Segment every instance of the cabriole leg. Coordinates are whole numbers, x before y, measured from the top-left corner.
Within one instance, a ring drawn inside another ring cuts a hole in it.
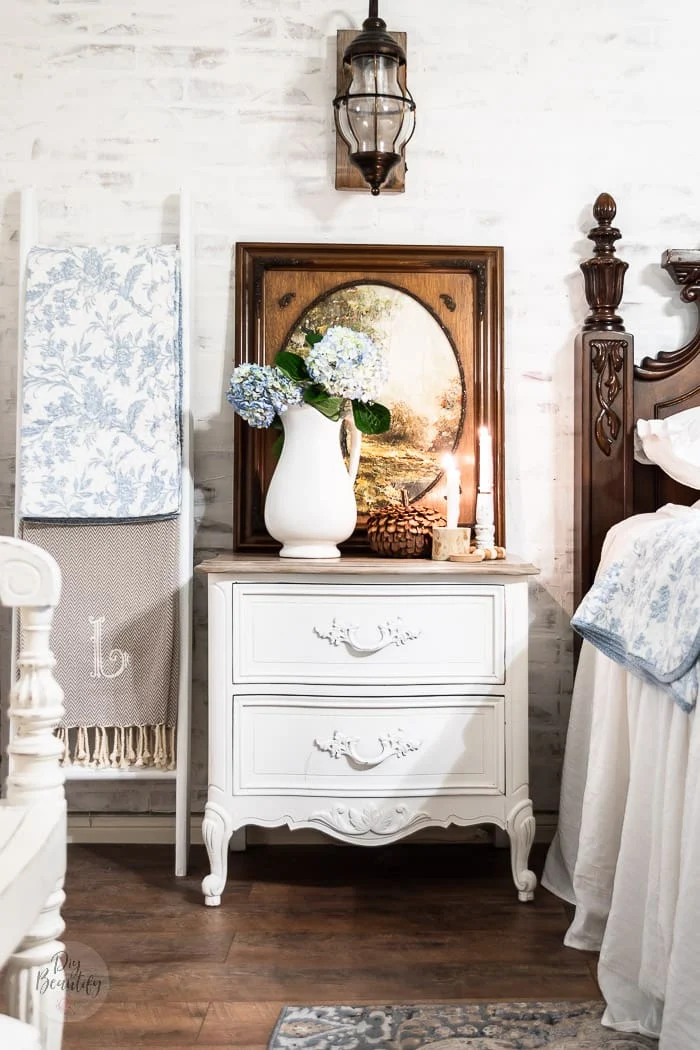
[[[221,902],[221,894],[226,885],[227,875],[229,841],[232,834],[231,821],[226,811],[216,803],[207,802],[202,826],[204,841],[208,855],[211,873],[203,879],[202,888],[206,906],[218,906]]]
[[[528,799],[518,805],[508,816],[506,824],[506,830],[510,839],[511,849],[511,863],[513,879],[518,892],[519,900],[524,902],[533,900],[537,879],[535,875],[528,867],[529,854],[534,840],[535,830],[535,820],[533,815],[532,802]]]

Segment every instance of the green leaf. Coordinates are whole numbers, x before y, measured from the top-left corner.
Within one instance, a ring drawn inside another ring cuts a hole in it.
[[[274,365],[289,378],[295,381],[303,381],[309,379],[309,374],[304,359],[299,355],[289,351],[282,350],[277,353],[274,360]]]
[[[316,331],[308,329],[303,329],[305,336],[305,340],[308,346],[312,347],[323,340],[323,335]]]
[[[378,434],[387,431],[391,425],[391,415],[389,409],[378,403],[353,400],[352,405],[354,421],[357,429],[366,434]]]
[[[334,421],[338,421],[341,417],[344,405],[344,400],[340,398],[330,396],[322,386],[318,384],[311,384],[304,389],[304,400],[307,404],[311,405],[328,418]]]
[[[284,444],[284,431],[282,430],[277,435],[272,445],[271,453],[276,461],[279,460]]]

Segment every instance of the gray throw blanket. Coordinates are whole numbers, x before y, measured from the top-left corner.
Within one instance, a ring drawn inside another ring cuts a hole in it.
[[[79,765],[120,768],[151,766],[162,769],[174,768],[179,662],[178,608],[178,520],[99,525],[23,523],[23,538],[52,553],[62,571],[63,589],[52,632],[52,648],[57,661],[55,674],[64,691],[66,714],[60,734],[67,746],[67,759]]]
[[[700,656],[700,512],[690,512],[680,520],[662,520],[649,526],[616,561],[601,573],[577,610],[571,622],[574,629],[610,658],[644,679],[662,686],[687,713],[695,707],[700,686],[698,663]]]

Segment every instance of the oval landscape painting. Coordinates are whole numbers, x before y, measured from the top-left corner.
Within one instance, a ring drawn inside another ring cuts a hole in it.
[[[360,283],[334,291],[314,304],[302,317],[289,338],[286,348],[305,356],[304,328],[323,332],[331,326],[341,325],[366,333],[382,347],[388,358],[390,378],[387,386],[378,399],[391,410],[392,426],[385,434],[362,437],[362,454],[356,487],[358,514],[365,515],[377,506],[400,501],[403,489],[412,503],[425,496],[442,477],[441,456],[457,448],[464,423],[466,402],[463,378],[452,344],[432,314],[414,297],[399,289],[375,283]]]

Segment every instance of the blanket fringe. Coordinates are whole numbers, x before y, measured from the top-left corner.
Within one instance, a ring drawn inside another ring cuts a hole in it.
[[[59,727],[55,733],[58,739],[63,745],[64,750],[60,762],[60,766],[68,766],[71,764],[68,752],[68,730],[64,727]]]
[[[119,769],[154,768],[160,770],[174,770],[176,761],[176,733],[174,727],[159,724],[154,726],[132,726],[122,727],[82,726],[73,728],[59,727],[54,733],[64,746],[64,754],[60,764],[65,767],[71,766],[99,769]]]

